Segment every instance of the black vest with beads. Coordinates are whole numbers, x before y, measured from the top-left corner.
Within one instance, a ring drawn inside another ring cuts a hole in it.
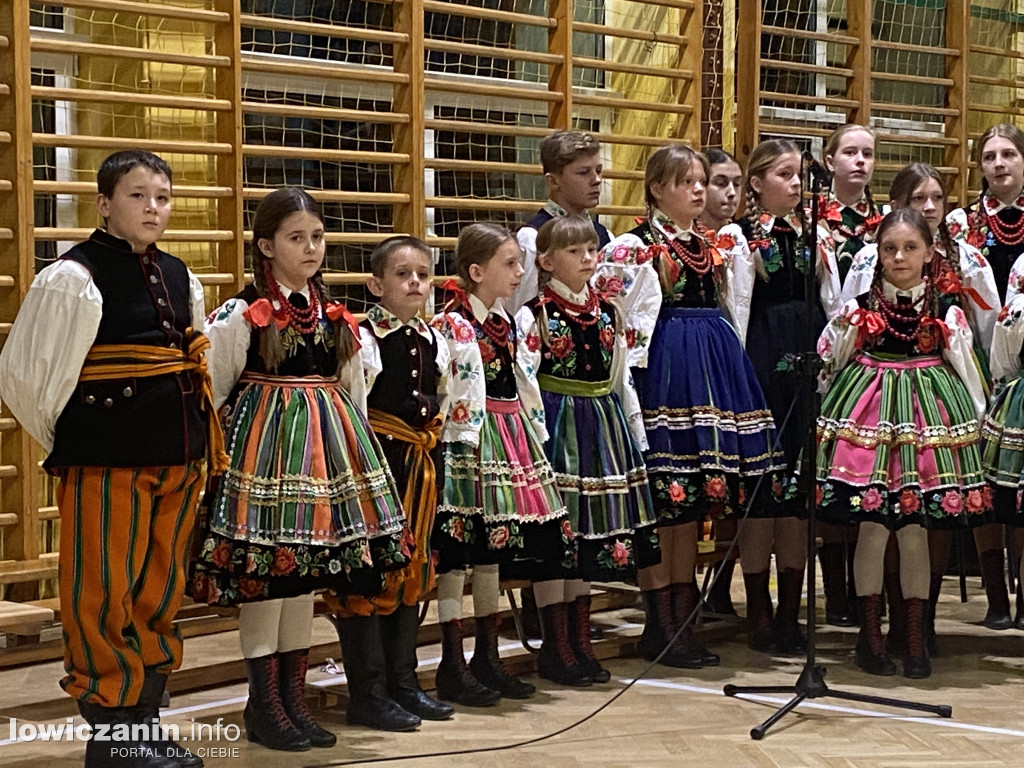
[[[192,372],[148,377],[79,382],[56,423],[53,449],[44,464],[47,469],[75,466],[126,467],[177,466],[205,457],[206,449],[206,421],[201,406],[199,380]],[[102,314],[94,345],[126,344],[182,348],[186,330],[192,325],[190,303],[191,292],[188,271],[183,261],[152,246],[143,254],[133,253],[128,242],[97,229],[87,241],[78,244],[60,258],[79,263],[88,270],[102,297]]]

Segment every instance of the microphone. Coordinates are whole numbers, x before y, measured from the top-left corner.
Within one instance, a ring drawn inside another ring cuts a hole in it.
[[[833,173],[821,164],[810,151],[804,150],[802,153],[802,158],[805,164],[805,171],[809,171],[811,175],[818,183],[822,187],[829,187],[832,181]]]

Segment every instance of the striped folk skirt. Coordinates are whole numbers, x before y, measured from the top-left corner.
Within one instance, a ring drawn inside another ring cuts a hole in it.
[[[636,568],[656,564],[657,560],[636,562],[636,554],[657,551],[656,518],[642,455],[629,429],[618,395],[611,391],[611,382],[575,382],[542,375],[540,381],[549,439],[544,447],[555,474],[558,489],[568,511],[573,530],[577,536],[578,570],[574,577],[597,582],[620,581],[632,578]],[[646,539],[638,549],[634,540],[638,537]]]
[[[966,387],[938,355],[886,361],[860,352],[837,378],[822,405],[817,430],[819,444],[816,459],[817,494],[821,519],[831,522],[878,522],[894,530],[911,523],[931,528],[965,527],[972,516],[981,520],[992,508],[992,493],[984,478],[978,444],[980,433],[974,406]]]
[[[1024,525],[1024,511],[1021,506],[1024,495],[1024,386],[1021,378],[1012,381],[1001,391],[987,414],[982,430],[981,451],[984,470],[987,478],[994,486],[994,501],[990,521],[1019,527]]]
[[[439,573],[474,565],[499,564],[505,578],[561,578],[575,566],[574,533],[556,486],[554,474],[529,419],[525,417],[519,400],[500,400],[488,398],[477,447],[455,442],[444,445],[445,481],[431,541],[439,559],[437,569]]]
[[[231,467],[211,484],[203,504],[190,585],[191,596],[205,603],[227,605],[303,594],[326,587],[342,594],[378,594],[383,587],[383,571],[404,567],[410,560],[410,540],[393,480],[375,436],[361,412],[334,378],[244,375],[243,386],[225,429]]]
[[[785,469],[785,457],[776,446],[776,429],[759,381],[734,329],[716,309],[662,308],[652,336],[647,369],[633,369],[649,445],[644,456],[660,525],[696,521],[710,515],[741,514],[749,496],[758,489],[750,514],[763,517],[777,513],[771,492],[773,474]]]

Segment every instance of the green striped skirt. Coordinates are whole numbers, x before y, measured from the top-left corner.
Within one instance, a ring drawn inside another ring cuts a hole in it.
[[[244,375],[242,388],[226,426],[226,440],[231,467],[207,489],[196,545],[190,593],[197,601],[224,605],[303,594],[327,587],[343,594],[378,594],[382,588],[382,571],[403,567],[410,560],[410,541],[395,485],[377,440],[365,417],[334,378]]]
[[[992,493],[984,478],[978,442],[980,431],[973,403],[965,386],[939,356],[891,360],[859,353],[838,377],[824,401],[817,423],[818,445],[816,460],[817,494],[821,519],[831,522],[879,522],[893,529],[912,523],[933,527],[958,527],[966,525],[969,517],[985,515],[992,507]]]
[[[1022,490],[1024,486],[1024,389],[1021,378],[1012,381],[1000,392],[986,417],[982,430],[981,452],[985,475],[995,486],[995,500],[991,517],[992,522],[1024,527],[1024,514],[1021,509]]]

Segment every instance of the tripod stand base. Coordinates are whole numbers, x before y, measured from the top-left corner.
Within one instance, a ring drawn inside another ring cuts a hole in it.
[[[761,740],[772,726],[806,699],[814,699],[828,696],[844,700],[887,706],[929,713],[948,718],[952,716],[952,708],[947,705],[932,705],[884,697],[852,693],[830,689],[824,681],[826,669],[822,666],[808,664],[803,669],[795,685],[789,686],[745,686],[725,685],[723,691],[726,696],[734,696],[742,694],[768,694],[789,693],[793,694],[793,698],[781,707],[766,720],[750,730],[750,735],[753,740]]]

